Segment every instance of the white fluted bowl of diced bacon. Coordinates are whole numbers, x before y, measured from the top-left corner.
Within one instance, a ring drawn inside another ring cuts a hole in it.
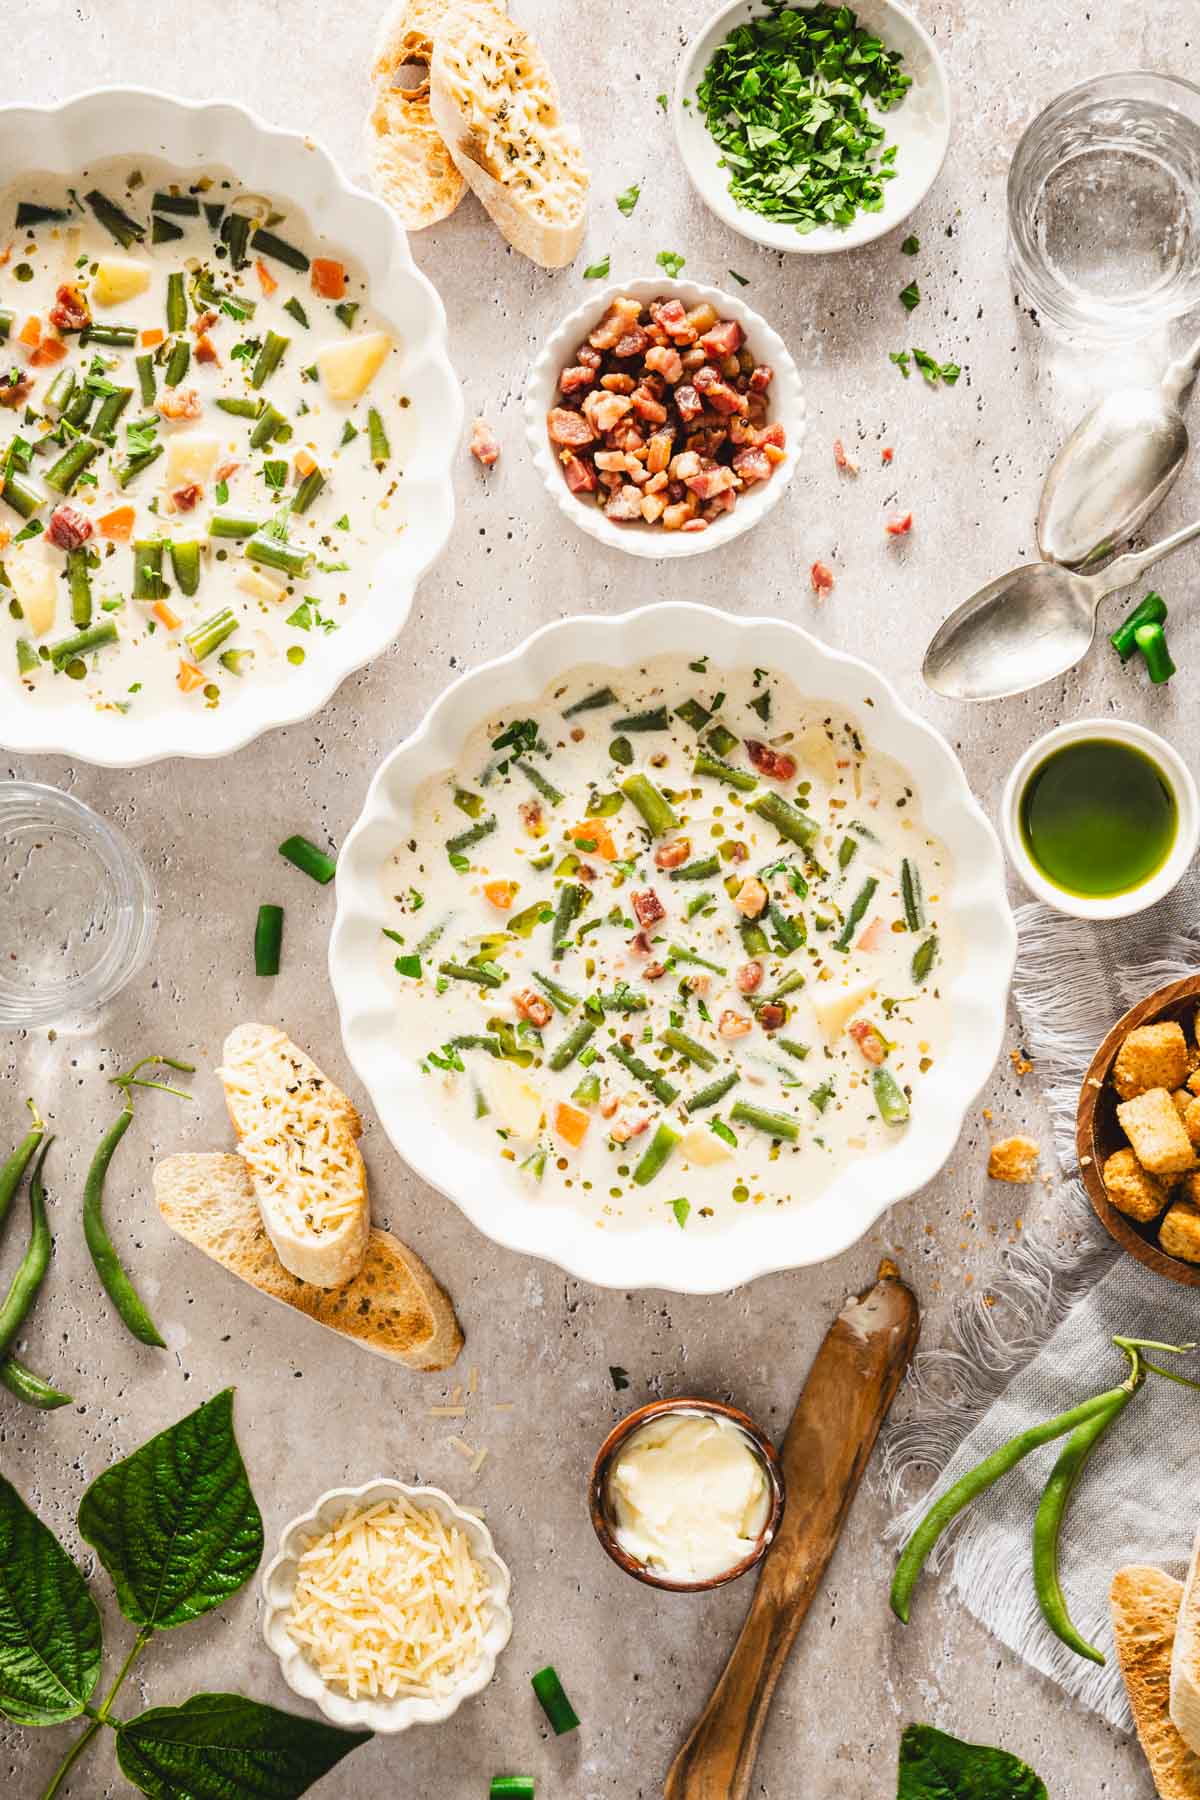
[[[714,550],[750,529],[778,502],[790,480],[805,432],[806,410],[797,369],[780,336],[743,301],[720,290],[658,276],[610,285],[571,313],[549,339],[531,369],[525,397],[525,423],[533,457],[549,494],[573,523],[606,545],[643,557],[683,557]]]

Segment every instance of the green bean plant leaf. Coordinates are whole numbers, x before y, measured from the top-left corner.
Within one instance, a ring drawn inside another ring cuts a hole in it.
[[[343,1731],[316,1720],[282,1712],[270,1706],[233,1694],[198,1694],[182,1706],[152,1708],[119,1727],[116,1755],[122,1772],[142,1792],[156,1800],[256,1800],[291,1800],[309,1789],[350,1752],[370,1739],[371,1733]]]
[[[95,1691],[101,1668],[102,1631],[99,1613],[82,1575],[48,1528],[37,1519],[8,1480],[0,1475],[0,1714],[19,1725],[48,1726],[77,1718]]]
[[[1048,1800],[1047,1789],[1034,1771],[1018,1758],[1002,1750],[988,1746],[965,1743],[928,1725],[914,1724],[906,1728],[901,1739],[898,1779],[897,1800]]]
[[[224,1604],[254,1574],[263,1552],[263,1526],[233,1430],[233,1390],[228,1388],[98,1477],[82,1497],[78,1527],[113,1579],[122,1613],[137,1625],[154,1630],[178,1627]]]

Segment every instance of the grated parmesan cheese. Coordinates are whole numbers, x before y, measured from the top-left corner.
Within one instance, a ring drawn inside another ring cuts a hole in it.
[[[287,1630],[329,1686],[353,1698],[440,1698],[454,1689],[480,1660],[491,1617],[484,1573],[472,1555],[468,1538],[459,1526],[400,1497],[363,1511],[349,1513],[324,1534],[308,1541],[301,1557]]]

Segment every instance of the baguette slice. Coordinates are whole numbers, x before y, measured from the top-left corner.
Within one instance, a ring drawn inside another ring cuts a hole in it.
[[[257,1024],[238,1026],[225,1040],[220,1076],[241,1152],[249,1168],[265,1228],[284,1267],[297,1278],[320,1287],[339,1287],[363,1268],[370,1222],[365,1168],[355,1140],[361,1133],[361,1121],[351,1102],[281,1030]]]
[[[1179,1609],[1170,1680],[1170,1717],[1189,1749],[1200,1755],[1200,1533],[1198,1531]]]
[[[545,268],[563,267],[573,259],[582,243],[590,181],[577,131],[562,121],[557,83],[535,42],[486,0],[454,0],[436,34],[430,72],[430,103],[433,120],[457,166],[507,240],[520,252]]]
[[[400,0],[382,24],[372,65],[373,101],[366,128],[367,159],[373,186],[409,231],[421,230],[447,217],[457,206],[467,186],[431,116],[428,74],[434,40],[451,0]]]
[[[1200,1759],[1189,1748],[1173,1724],[1169,1712],[1172,1658],[1179,1607],[1184,1591],[1182,1584],[1152,1566],[1133,1565],[1117,1570],[1110,1589],[1110,1604],[1120,1666],[1139,1738],[1161,1800],[1200,1800]]]
[[[154,1172],[155,1197],[163,1218],[174,1231],[245,1282],[375,1353],[425,1372],[452,1366],[464,1342],[451,1302],[423,1262],[391,1233],[372,1228],[362,1271],[337,1290],[318,1289],[295,1278],[279,1263],[263,1225],[249,1172],[242,1158],[233,1153],[179,1154],[160,1161]]]

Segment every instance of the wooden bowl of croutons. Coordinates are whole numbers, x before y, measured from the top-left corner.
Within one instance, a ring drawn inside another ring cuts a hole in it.
[[[1200,1287],[1200,1043],[1197,1036],[1200,974],[1161,987],[1132,1008],[1114,1025],[1095,1054],[1083,1082],[1077,1117],[1077,1146],[1082,1177],[1093,1208],[1113,1238],[1140,1262],[1177,1283]]]

